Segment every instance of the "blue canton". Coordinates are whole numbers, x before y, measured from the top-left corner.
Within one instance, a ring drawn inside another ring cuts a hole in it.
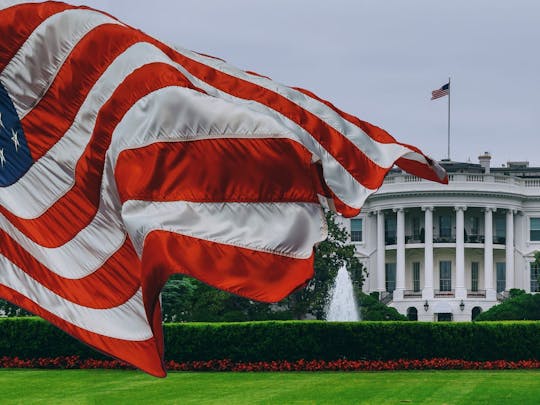
[[[3,85],[0,82],[0,187],[5,187],[11,185],[16,182],[27,172],[34,162],[31,156],[18,115],[10,97]]]

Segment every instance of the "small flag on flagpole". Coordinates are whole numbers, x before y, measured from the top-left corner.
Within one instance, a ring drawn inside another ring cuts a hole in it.
[[[445,84],[440,88],[436,90],[432,91],[432,96],[431,100],[433,100],[449,95],[450,85],[449,81],[447,84]]]

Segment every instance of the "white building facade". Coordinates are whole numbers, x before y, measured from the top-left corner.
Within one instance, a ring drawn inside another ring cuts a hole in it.
[[[487,153],[479,157],[481,164],[461,163],[447,161],[440,162],[449,173],[449,185],[430,182],[394,169],[387,177],[382,187],[367,200],[359,216],[351,220],[344,220],[351,232],[351,242],[356,245],[358,257],[369,272],[363,288],[365,293],[378,292],[380,299],[411,319],[423,321],[469,321],[507,297],[509,289],[518,288],[530,292],[540,292],[540,270],[534,263],[534,252],[540,249],[540,168],[530,168],[527,162],[511,162],[501,168],[490,168],[490,157]]]

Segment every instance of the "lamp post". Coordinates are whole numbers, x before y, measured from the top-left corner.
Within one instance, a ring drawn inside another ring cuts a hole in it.
[[[459,305],[460,310],[463,311],[464,311],[465,305],[463,300],[462,299]]]
[[[429,304],[427,300],[426,300],[424,304],[424,308],[426,312],[427,312],[429,308]]]

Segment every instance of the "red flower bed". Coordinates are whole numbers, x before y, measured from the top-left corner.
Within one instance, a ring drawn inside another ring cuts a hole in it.
[[[166,365],[167,369],[173,371],[231,371],[242,372],[265,371],[382,371],[405,370],[434,370],[449,369],[472,370],[523,369],[540,369],[540,360],[531,360],[509,361],[504,360],[488,361],[469,361],[456,359],[436,358],[434,359],[411,360],[403,359],[392,361],[360,360],[341,360],[329,361],[313,360],[254,362],[234,362],[230,360],[217,360],[182,362],[168,361]],[[128,364],[118,360],[108,360],[80,359],[77,355],[64,357],[29,359],[20,359],[16,357],[0,357],[0,368],[33,368],[56,369],[134,369]]]

